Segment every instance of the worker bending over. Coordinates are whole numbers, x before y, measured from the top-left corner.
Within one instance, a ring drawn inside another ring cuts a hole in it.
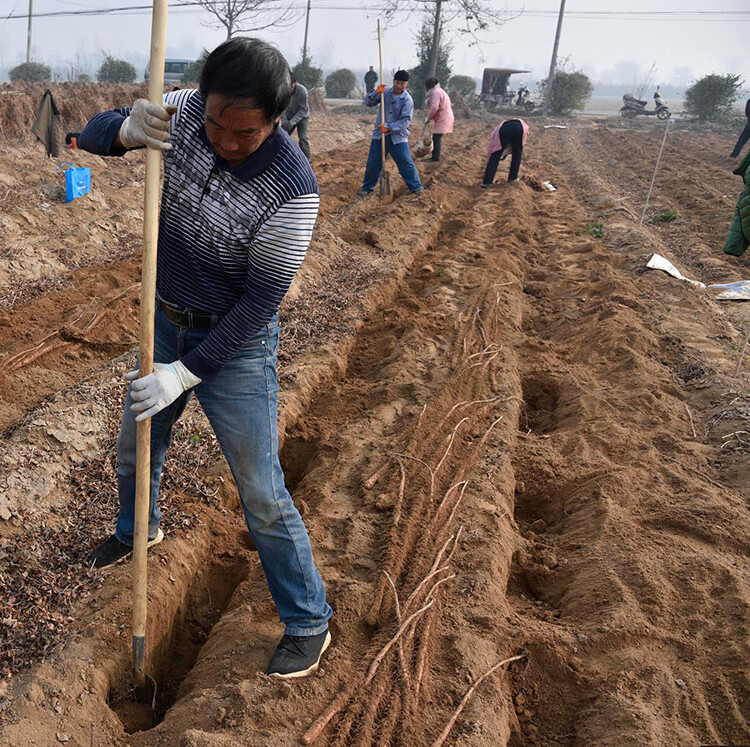
[[[508,182],[517,181],[522,158],[523,149],[527,141],[529,128],[526,122],[520,119],[512,119],[501,122],[491,133],[488,151],[488,158],[481,186],[485,188],[489,187],[493,182],[500,160],[504,160],[510,153],[512,157],[508,177]]]

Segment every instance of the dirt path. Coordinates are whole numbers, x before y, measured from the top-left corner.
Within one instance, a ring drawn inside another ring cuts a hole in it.
[[[732,379],[743,311],[720,308],[708,294],[642,268],[651,251],[670,252],[692,272],[721,274],[721,219],[735,185],[694,148],[657,189],[655,207],[677,206],[685,223],[636,233],[635,205],[615,210],[624,191],[636,196],[651,177],[644,158],[626,159],[644,141],[587,127],[566,131],[533,129],[524,169],[560,186],[555,193],[535,192],[523,183],[479,191],[482,125],[462,124],[421,201],[399,193],[392,203],[353,199],[368,143],[357,143],[317,162],[323,194],[322,217],[305,271],[286,305],[282,456],[290,489],[304,514],[334,611],[334,643],[319,675],[290,685],[269,681],[261,672],[281,632],[261,570],[237,515],[236,495],[197,413],[190,414],[167,509],[177,520],[150,562],[152,671],[162,689],[157,724],[128,698],[128,568],[112,570],[65,613],[75,634],[0,694],[3,739],[10,744],[47,745],[65,736],[72,745],[292,745],[315,724],[323,728],[316,745],[431,744],[451,722],[471,684],[501,660],[520,657],[481,683],[450,731],[450,740],[472,745],[609,745],[737,743],[748,739],[748,517],[744,446],[721,450],[726,431],[744,426],[746,381]],[[80,460],[79,481],[106,480],[106,456],[117,420],[112,377],[99,374],[83,389],[51,394],[44,428],[63,428],[72,408],[91,423],[91,457]],[[42,446],[37,415],[19,421],[8,442],[17,458],[34,442],[52,460],[58,446]],[[680,185],[706,173],[713,202],[704,215]],[[101,528],[102,505],[93,503],[96,515],[75,525],[79,540]],[[66,507],[76,498],[58,464],[59,504]],[[207,480],[198,486],[181,477],[188,457]],[[591,220],[603,220],[606,235],[600,241],[583,231]],[[29,532],[28,514],[21,512],[12,533]],[[673,253],[694,235],[694,255]],[[190,452],[190,431],[200,433],[201,449]]]

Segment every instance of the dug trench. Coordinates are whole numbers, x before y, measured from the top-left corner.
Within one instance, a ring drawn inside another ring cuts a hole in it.
[[[5,733],[13,740],[25,732],[25,738],[35,740],[39,734],[44,734],[44,703],[51,692],[55,705],[53,719],[63,710],[57,698],[63,688],[54,682],[58,677],[62,683],[70,674],[76,686],[65,687],[69,694],[80,689],[77,705],[85,707],[87,701],[107,698],[118,707],[125,721],[126,730],[134,730],[143,725],[140,716],[122,704],[124,689],[127,650],[123,648],[123,624],[117,625],[115,621],[124,619],[127,602],[124,586],[126,574],[117,570],[109,579],[102,596],[95,595],[86,606],[89,614],[102,610],[102,616],[93,614],[88,629],[84,629],[77,640],[68,642],[55,665],[45,663],[32,679],[31,688],[32,698],[30,702],[43,705],[31,719],[17,717],[17,713],[8,713],[15,722],[8,726]],[[177,670],[191,657],[169,653],[169,640],[185,640],[185,633],[181,629],[181,622],[186,619],[193,625],[193,617],[201,617],[203,613],[185,613],[184,609],[202,609],[196,600],[187,601],[192,581],[206,556],[210,553],[215,556],[224,545],[220,542],[212,544],[209,551],[207,541],[195,541],[191,542],[191,552],[185,552],[184,546],[178,541],[173,549],[177,552],[178,563],[185,573],[170,573],[165,576],[159,573],[158,566],[152,581],[152,620],[149,632],[150,640],[159,654],[152,663],[158,676],[168,681],[173,677],[167,668],[162,669],[158,659],[171,660],[178,659]],[[271,608],[263,582],[257,574],[235,591],[227,613],[221,619],[220,625],[229,626],[228,622],[242,597],[241,589],[249,584],[253,587],[250,596],[254,599],[267,598],[261,607],[255,638],[249,641],[249,656],[256,661],[248,670],[244,666],[236,670],[257,671],[262,660],[268,657],[278,636],[278,626],[272,624]],[[386,232],[380,240],[370,231],[365,234],[366,245],[376,245],[380,265],[389,255],[408,260],[410,250],[404,240],[403,234],[399,236],[396,253],[391,249]],[[436,233],[440,225],[439,215],[441,204],[426,204],[422,211],[427,219],[422,223],[428,230],[426,237],[417,231],[415,248],[423,250],[431,244],[435,245],[435,235],[429,236],[430,224]],[[399,270],[387,276],[388,283],[382,283],[370,302],[373,310],[393,296],[399,289]],[[117,723],[97,714],[92,719],[99,726],[101,739],[119,739]],[[285,456],[297,458],[301,452],[294,444],[300,441],[293,435],[288,441]],[[209,520],[204,509],[201,516],[215,535],[221,524],[220,517],[211,516]],[[342,343],[336,351],[339,360],[338,367],[345,367],[345,351],[348,343]],[[295,409],[294,393],[285,403],[284,415],[290,419],[289,412]],[[95,672],[81,672],[79,666],[72,666],[73,662],[88,661]],[[246,625],[248,615],[253,615],[251,607],[239,614],[241,628]],[[81,717],[79,712],[79,718],[72,718],[79,730],[88,720],[86,716]],[[298,372],[286,373],[288,378],[302,378],[309,374],[303,367],[301,376]],[[204,648],[199,663],[209,661],[211,657]],[[170,554],[160,547],[156,557],[163,559]],[[107,663],[102,667],[96,668],[92,663],[104,659]],[[80,675],[81,682],[89,682],[88,687],[78,685],[75,674]],[[454,223],[450,225],[453,232],[462,225]],[[206,635],[205,626],[201,625],[200,637]],[[289,469],[293,481],[297,479],[294,470]],[[196,539],[201,538],[201,530],[196,530]],[[339,218],[339,222],[346,230],[346,223]],[[116,629],[119,640],[111,636]],[[268,632],[263,640],[264,624]],[[117,656],[112,656],[112,651],[119,651]],[[28,730],[33,722],[33,734]],[[18,438],[24,436],[19,429]],[[82,739],[81,733],[74,738]]]
[[[127,569],[116,569],[79,606],[80,627],[40,666],[19,676],[1,735],[10,745],[55,743],[135,745],[283,745],[306,741],[321,744],[439,744],[444,735],[465,744],[691,744],[747,741],[747,684],[747,503],[707,462],[714,447],[691,436],[684,408],[689,401],[700,425],[701,403],[677,375],[680,358],[664,348],[676,319],[649,312],[652,301],[671,293],[683,315],[701,316],[712,303],[632,269],[643,249],[614,246],[582,233],[592,207],[581,173],[557,167],[558,153],[579,155],[553,132],[532,131],[538,145],[524,166],[559,185],[557,193],[536,193],[523,184],[476,190],[482,155],[470,147],[480,128],[466,125],[423,202],[361,203],[342,209],[333,195],[323,228],[334,248],[376,256],[355,320],[324,349],[306,347],[303,364],[284,363],[283,456],[293,495],[306,520],[334,611],[333,642],[319,675],[293,684],[269,680],[261,672],[281,632],[259,565],[236,513],[237,497],[217,467],[214,498],[194,505],[194,525],[155,550],[150,565],[150,640],[156,641],[152,668],[166,694],[157,725],[127,702],[128,632]],[[739,332],[716,314],[689,329],[697,341],[720,333],[736,343]],[[331,250],[312,258],[312,281],[295,296],[300,304],[331,265]],[[715,341],[714,371],[731,369],[731,356]],[[406,209],[419,231],[397,242]],[[352,163],[364,153],[359,145],[341,156]],[[310,328],[292,316],[296,339]],[[470,690],[483,674],[510,658],[495,673]]]

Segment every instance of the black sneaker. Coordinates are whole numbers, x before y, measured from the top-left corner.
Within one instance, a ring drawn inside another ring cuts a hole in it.
[[[132,546],[121,543],[113,533],[108,539],[93,550],[87,559],[88,565],[92,568],[103,568],[120,562],[129,557],[132,553]],[[157,536],[153,539],[148,541],[147,548],[159,543],[164,539],[164,535],[161,529],[158,529]]]
[[[330,632],[327,630],[320,634],[309,636],[300,636],[284,635],[277,648],[266,670],[266,674],[273,677],[286,678],[297,678],[306,676],[316,671],[323,653],[329,647],[331,640]]]

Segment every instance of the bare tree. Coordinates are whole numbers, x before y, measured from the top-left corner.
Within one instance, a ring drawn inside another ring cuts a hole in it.
[[[76,52],[74,59],[68,61],[65,70],[65,76],[67,81],[74,82],[81,80],[81,76],[83,76],[83,80],[90,79],[91,61],[88,55],[81,50]]]
[[[392,23],[397,15],[405,14],[430,13],[432,22],[432,34],[431,57],[428,77],[434,77],[437,69],[437,56],[443,30],[449,28],[454,32],[470,36],[474,44],[480,44],[479,34],[493,27],[498,27],[521,14],[500,10],[495,10],[492,6],[490,0],[385,0],[385,24]]]
[[[238,34],[262,30],[273,27],[282,28],[292,26],[301,16],[304,11],[297,8],[292,5],[281,6],[273,0],[198,0],[198,4],[215,18],[206,24],[212,28],[225,28],[229,39]]]

